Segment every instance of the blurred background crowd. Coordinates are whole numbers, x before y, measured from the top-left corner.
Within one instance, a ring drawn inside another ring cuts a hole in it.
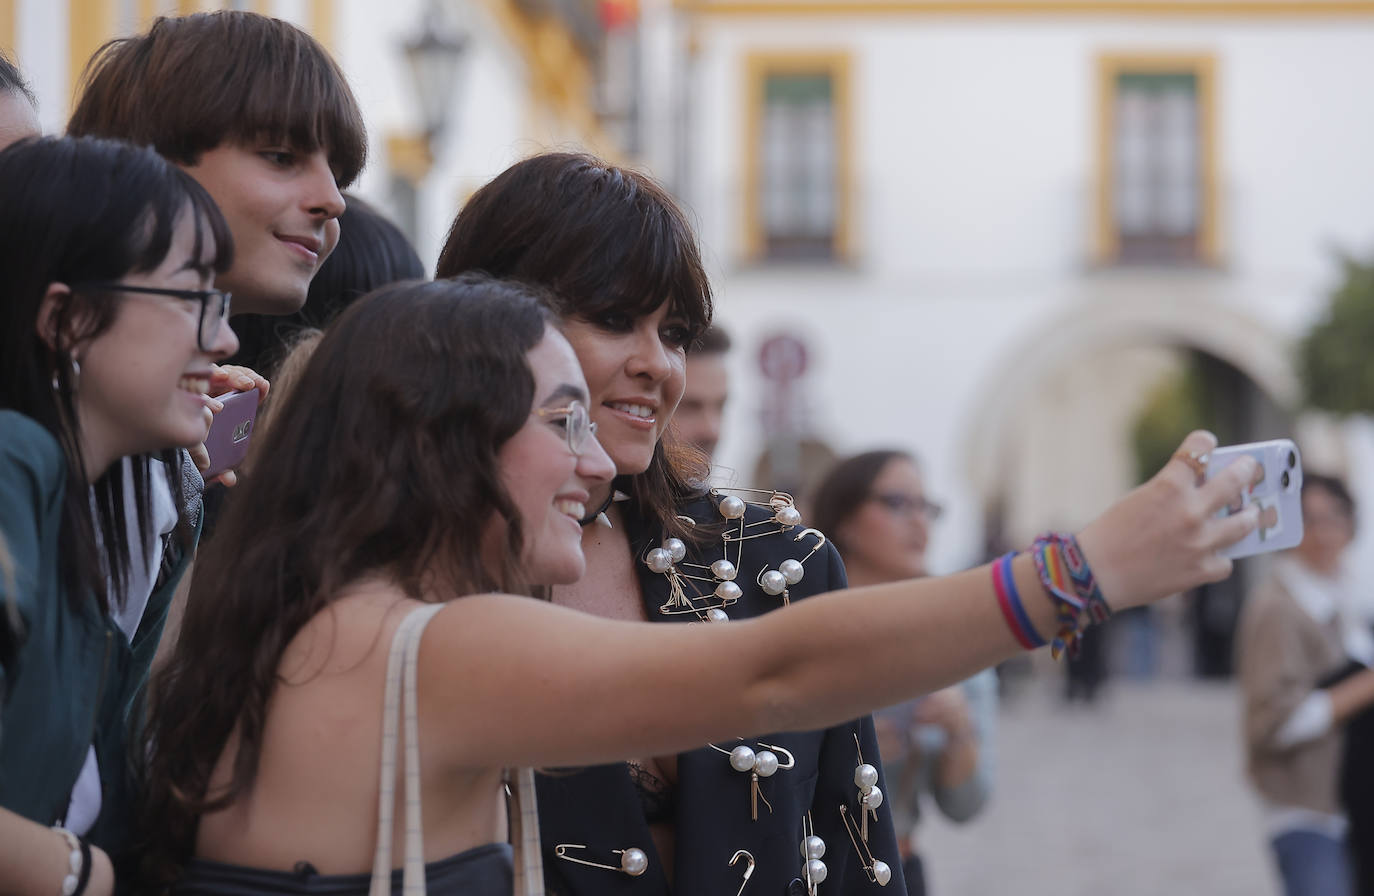
[[[108,38],[145,30],[153,16],[219,8],[248,9],[294,21],[326,44],[349,77],[369,126],[370,162],[354,191],[399,225],[430,272],[455,208],[513,160],[543,148],[579,148],[653,173],[695,217],[719,300],[715,340],[694,357],[678,425],[712,451],[719,484],[784,488],[840,543],[853,583],[963,568],[1029,542],[1039,526],[1076,527],[1160,465],[1187,430],[1205,425],[1227,443],[1292,436],[1309,471],[1340,477],[1354,508],[1374,506],[1374,211],[1374,126],[1367,91],[1374,78],[1374,3],[1364,0],[461,0],[0,0],[0,45],[30,77],[44,131],[61,132],[84,61]],[[1279,891],[1268,840],[1274,807],[1248,785],[1236,640],[1248,598],[1277,571],[1267,558],[1243,562],[1230,580],[1114,620],[1064,669],[1037,655],[891,716],[885,750],[910,790],[933,793],[911,853],[938,894],[1039,893],[1015,871],[1022,861],[1062,858],[1064,872],[1044,892],[1249,894]],[[1331,546],[1365,630],[1374,619],[1374,529],[1352,515]],[[893,451],[846,469],[835,462],[877,447]],[[1081,758],[1097,753],[1133,759],[1115,768]],[[1060,740],[1101,744],[1063,758]]]

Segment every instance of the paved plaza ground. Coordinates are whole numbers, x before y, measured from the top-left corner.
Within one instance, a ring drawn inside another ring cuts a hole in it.
[[[1022,690],[1004,702],[1000,720],[996,790],[982,816],[957,827],[925,810],[921,834],[933,896],[1157,896],[1174,893],[1202,896],[1272,896],[1278,892],[1262,841],[1256,805],[1244,782],[1235,691],[1231,685],[1167,679],[1153,684],[1113,682],[1093,707],[1062,705],[1049,676],[1058,670],[1041,668]]]

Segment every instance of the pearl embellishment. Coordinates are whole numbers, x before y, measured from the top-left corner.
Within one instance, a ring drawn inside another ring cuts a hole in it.
[[[817,859],[809,859],[806,864],[806,871],[811,883],[817,885],[824,882],[828,873],[828,869],[824,862]]]
[[[753,768],[754,772],[763,778],[771,777],[779,769],[779,761],[777,755],[770,750],[762,750],[757,753]]]
[[[716,596],[726,601],[737,601],[742,595],[742,590],[739,585],[732,581],[725,581],[717,585],[714,592]]]
[[[656,573],[666,573],[671,567],[673,562],[671,554],[666,550],[662,548],[654,548],[647,553],[645,561],[650,570]]]
[[[739,519],[745,514],[745,502],[740,498],[733,496],[727,496],[720,501],[719,509],[723,517],[727,519]]]
[[[625,849],[621,856],[621,869],[628,875],[634,877],[642,875],[647,870],[648,862],[647,855],[643,850],[636,848]]]
[[[681,562],[686,557],[686,547],[683,541],[674,537],[668,539],[663,543],[663,547],[669,554],[673,563]]]
[[[754,750],[746,745],[741,745],[734,748],[730,754],[730,763],[733,769],[740,772],[749,772],[753,770],[756,762],[756,755]]]
[[[707,610],[707,622],[719,623],[729,621],[729,617],[722,608],[714,607]]]
[[[737,570],[735,566],[731,561],[725,559],[721,559],[714,562],[710,567],[712,575],[717,578],[724,581],[731,581],[735,579],[737,575]]]
[[[786,589],[787,583],[783,574],[776,570],[769,570],[762,575],[760,579],[760,584],[764,592],[772,596],[776,596],[782,594]]]
[[[783,576],[788,585],[795,585],[802,581],[804,574],[804,567],[802,563],[795,559],[788,558],[782,561],[779,567],[779,571]]]
[[[801,514],[794,506],[785,506],[777,510],[775,517],[776,521],[780,524],[787,527],[794,527],[801,523]]]
[[[854,774],[854,783],[860,788],[866,791],[875,786],[878,780],[878,771],[873,765],[865,763],[857,767]]]
[[[891,880],[892,874],[890,866],[884,861],[875,859],[872,866],[872,872],[877,883],[881,886],[886,886]]]
[[[882,805],[884,798],[883,793],[879,787],[874,786],[862,795],[861,800],[862,804],[868,809],[876,809]]]
[[[824,856],[827,847],[821,837],[813,835],[807,837],[802,841],[801,848],[802,857],[807,860],[820,859]]]

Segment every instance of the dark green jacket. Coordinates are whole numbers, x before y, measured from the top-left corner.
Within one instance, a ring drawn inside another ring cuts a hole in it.
[[[147,677],[175,587],[192,553],[169,547],[172,572],[151,596],[132,646],[110,617],[88,599],[75,611],[61,583],[58,544],[66,476],[65,460],[56,439],[38,423],[11,410],[0,410],[0,531],[14,565],[12,581],[0,573],[0,625],[9,630],[1,641],[18,647],[0,662],[0,806],[47,826],[63,819],[89,746],[95,745],[103,790],[101,815],[89,836],[94,843],[112,851],[121,847],[129,830],[132,795],[128,758],[134,711]]]

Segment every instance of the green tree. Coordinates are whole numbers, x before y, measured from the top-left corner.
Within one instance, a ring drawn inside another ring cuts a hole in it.
[[[1307,403],[1315,407],[1339,413],[1374,412],[1374,361],[1370,358],[1374,349],[1374,264],[1342,256],[1343,282],[1332,294],[1327,315],[1311,329],[1299,345],[1299,366]]]

